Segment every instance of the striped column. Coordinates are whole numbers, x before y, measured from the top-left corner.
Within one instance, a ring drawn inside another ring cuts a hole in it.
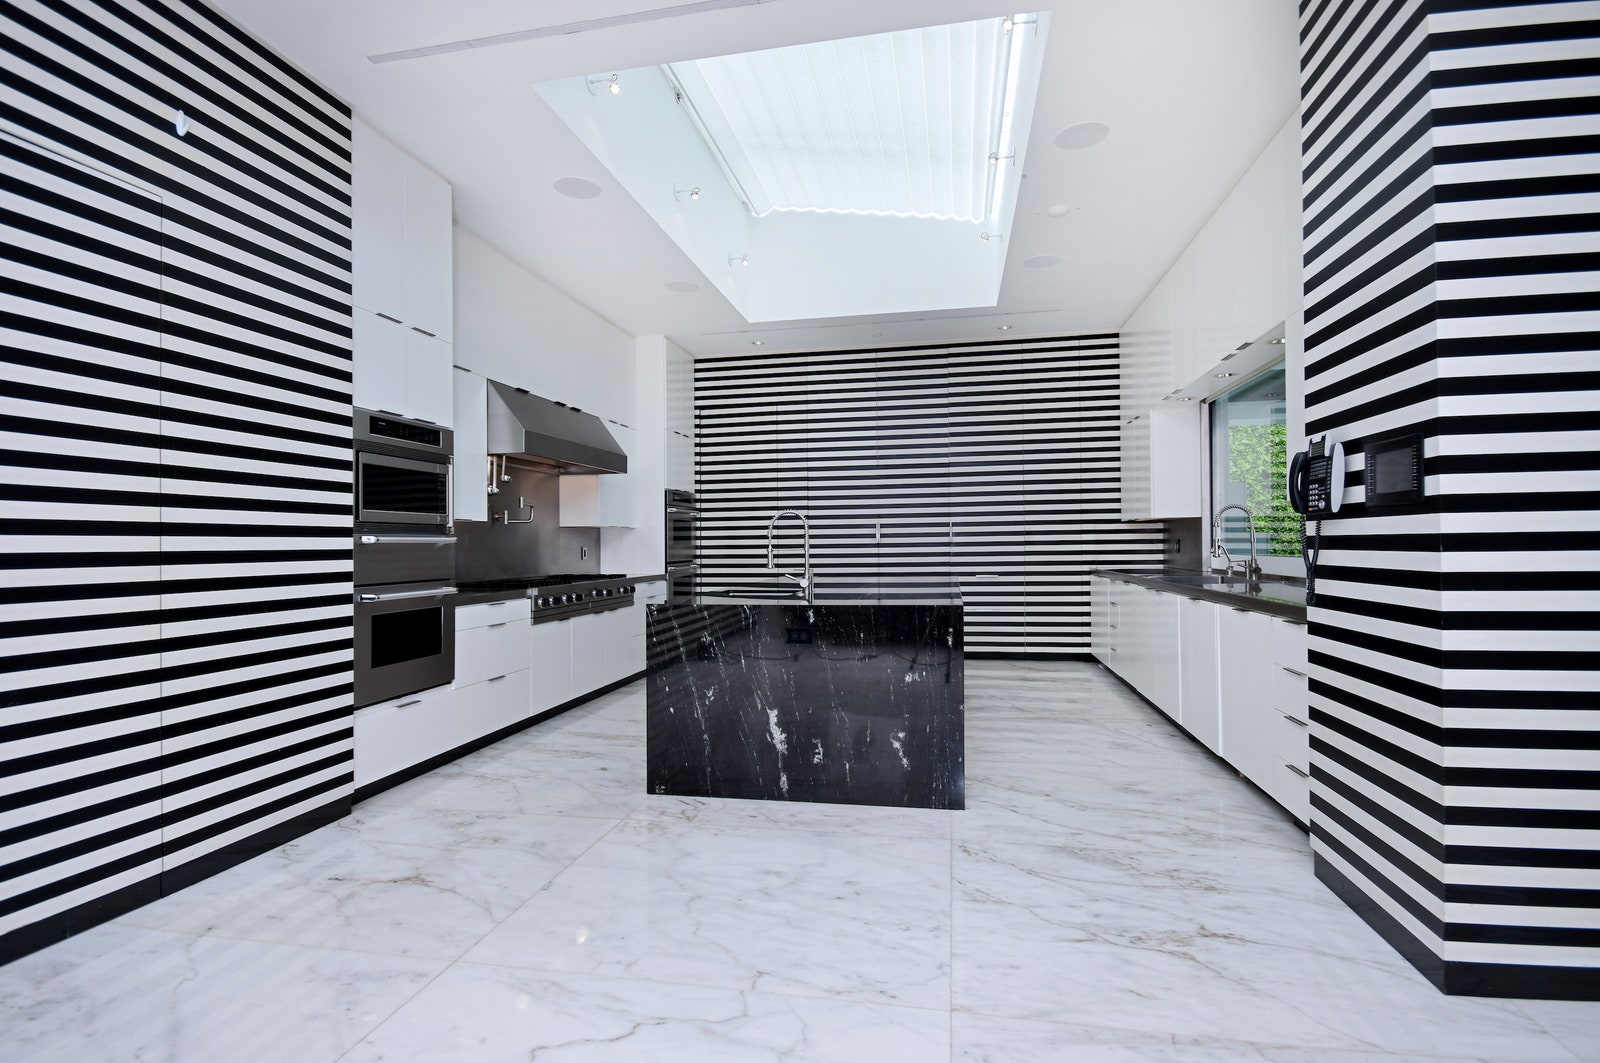
[[[348,809],[351,790],[350,122],[348,108],[198,1],[117,3],[0,3],[0,363],[0,668],[0,962],[228,865]]]
[[[1445,0],[1371,3],[1326,0],[1301,4],[1308,432],[1342,439],[1358,486],[1365,441],[1406,429],[1424,436],[1427,505],[1418,514],[1364,514],[1360,486],[1348,488],[1344,512],[1327,523],[1317,607],[1311,610],[1313,838],[1318,874],[1446,993],[1600,999],[1600,490],[1600,260],[1595,253],[1600,197],[1600,26],[1594,3],[1490,4]]]

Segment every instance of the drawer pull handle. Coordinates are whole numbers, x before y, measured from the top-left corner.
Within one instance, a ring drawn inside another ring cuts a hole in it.
[[[495,676],[485,681],[491,683],[506,679],[509,674],[501,674],[503,675]]]
[[[1299,777],[1309,780],[1309,776],[1308,773],[1302,770],[1295,765],[1287,764],[1284,766]]]
[[[488,607],[502,607],[511,603],[508,601],[494,601],[496,602],[483,603]]]
[[[398,709],[404,708],[416,705],[421,703],[423,699],[415,699],[400,703],[395,707]]]
[[[382,312],[375,312],[376,316],[396,324],[402,324],[401,319]]]
[[[1286,712],[1283,717],[1290,722],[1300,727],[1308,727],[1308,723],[1288,714]]]
[[[502,627],[507,626],[508,622],[500,622],[488,625],[487,626],[488,629],[493,629]]]
[[[1307,674],[1305,672],[1292,668],[1286,666],[1282,666],[1283,670],[1284,671],[1301,678],[1307,678]]]

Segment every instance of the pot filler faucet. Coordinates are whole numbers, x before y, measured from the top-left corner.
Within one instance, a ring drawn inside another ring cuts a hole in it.
[[[809,605],[813,603],[814,588],[810,552],[809,523],[806,517],[796,510],[789,509],[777,512],[771,519],[767,531],[767,568],[781,577],[796,582],[805,600]],[[803,574],[799,576],[778,568],[775,536],[778,523],[786,516],[791,516],[799,520],[803,529]]]
[[[1225,558],[1227,562],[1225,578],[1233,575],[1236,563],[1231,557],[1223,541],[1221,526],[1223,514],[1230,510],[1237,510],[1243,513],[1248,523],[1250,556],[1243,573],[1248,580],[1259,580],[1261,572],[1256,555],[1256,529],[1253,511],[1245,505],[1234,503],[1221,506],[1215,513],[1213,519],[1213,547],[1211,555],[1214,558]]]

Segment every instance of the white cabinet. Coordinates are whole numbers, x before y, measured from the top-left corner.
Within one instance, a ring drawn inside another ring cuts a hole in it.
[[[581,696],[616,682],[639,670],[632,663],[637,649],[633,637],[633,628],[639,614],[633,609],[615,609],[578,616],[567,622],[572,628],[572,683],[575,696]]]
[[[1276,719],[1276,789],[1269,788],[1269,792],[1302,823],[1310,822],[1310,751],[1307,666],[1308,638],[1306,625],[1284,620],[1276,620],[1273,625],[1272,644],[1272,661],[1274,669],[1273,702]]]
[[[1218,611],[1219,679],[1222,721],[1221,754],[1247,778],[1270,793],[1274,792],[1280,762],[1277,757],[1278,721],[1273,705],[1273,666],[1269,651],[1273,618],[1262,613],[1223,606]]]
[[[353,382],[354,404],[450,426],[453,415],[450,384],[453,326],[451,192],[448,184],[359,120],[352,124],[352,298],[355,307]]]
[[[453,420],[451,345],[420,333],[382,315],[358,308],[353,311],[353,398],[355,405],[450,426]]]
[[[447,344],[453,339],[452,264],[452,198],[448,183],[358,119],[352,123],[352,300],[357,307],[394,318]]]
[[[354,785],[361,787],[374,783],[426,761],[457,744],[451,741],[456,692],[449,686],[441,686],[356,710],[354,717]]]
[[[525,597],[461,607],[456,610],[456,647],[455,712],[452,724],[451,746],[461,745],[527,719],[531,714],[531,684],[529,630],[530,601]]]
[[[455,367],[452,371],[452,387],[455,458],[453,484],[453,514],[455,520],[488,521],[487,414],[487,382],[483,377]]]
[[[1176,721],[1180,711],[1179,675],[1177,665],[1180,632],[1178,597],[1131,584],[1114,582],[1109,589],[1107,615],[1108,666],[1155,706]]]
[[[532,711],[536,714],[564,704],[575,696],[573,682],[573,620],[560,620],[532,624],[530,641],[533,688]]]
[[[1107,578],[1092,575],[1089,579],[1090,613],[1090,647],[1092,656],[1102,664],[1109,666],[1110,648],[1109,634],[1111,585]]]
[[[1180,406],[1153,409],[1124,423],[1122,431],[1123,487],[1121,515],[1124,520],[1191,518],[1201,516],[1202,442],[1198,404],[1186,403]]]
[[[559,478],[560,522],[561,527],[636,527],[638,522],[636,495],[637,481],[634,472],[623,474],[563,475]],[[606,427],[612,434],[623,451],[630,456],[630,468],[639,460],[636,443],[636,433],[631,429],[615,423],[607,423]]]
[[[1179,655],[1181,711],[1179,721],[1193,736],[1213,752],[1220,752],[1222,728],[1219,680],[1218,607],[1215,603],[1199,599],[1184,598],[1179,601],[1180,624]]]

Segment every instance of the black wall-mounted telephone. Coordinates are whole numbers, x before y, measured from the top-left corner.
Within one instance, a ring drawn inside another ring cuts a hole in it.
[[[1345,473],[1345,459],[1343,445],[1337,442],[1329,444],[1326,435],[1310,440],[1308,451],[1298,452],[1291,461],[1287,485],[1288,501],[1296,512],[1313,517],[1323,517],[1336,513],[1342,507]]]
[[[1306,571],[1306,604],[1311,607],[1315,602],[1316,568],[1320,554],[1321,522],[1323,517],[1335,514],[1342,507],[1345,472],[1345,457],[1342,443],[1330,443],[1325,435],[1309,440],[1309,450],[1296,453],[1291,461],[1287,483],[1288,502],[1296,512],[1315,519],[1314,525],[1308,528],[1303,538],[1301,551]]]

